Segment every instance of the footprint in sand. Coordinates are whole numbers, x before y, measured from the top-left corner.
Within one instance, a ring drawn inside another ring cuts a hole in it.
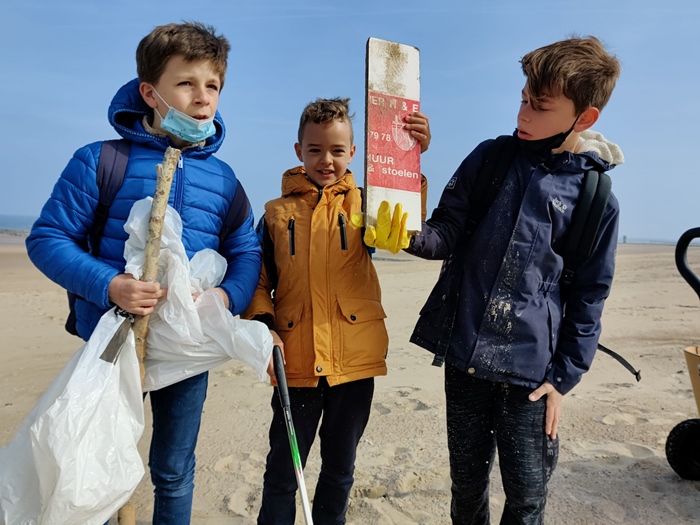
[[[259,473],[265,470],[265,459],[259,452],[240,452],[223,457],[214,463],[213,470],[216,472],[234,472],[242,476],[247,482],[252,483],[259,481]]]
[[[239,487],[235,492],[225,497],[224,502],[228,511],[237,516],[248,518],[252,518],[254,515],[258,506],[255,496],[252,492],[250,487]]]
[[[576,456],[583,458],[595,458],[598,463],[610,466],[618,466],[622,467],[627,466],[640,460],[657,457],[657,453],[653,450],[645,446],[628,443],[592,443],[583,441],[570,442],[568,446]]]
[[[374,403],[374,412],[378,413],[380,415],[386,415],[390,413],[391,413],[391,409],[385,406],[384,404],[380,403]]]
[[[613,426],[620,424],[623,425],[635,425],[644,423],[648,423],[648,419],[639,417],[632,414],[626,413],[617,413],[615,414],[611,414],[597,418],[596,420],[606,425]]]
[[[414,387],[398,387],[398,389],[387,394],[384,399],[391,401],[396,408],[400,410],[420,411],[432,409],[431,407],[416,397],[413,397],[422,389]],[[380,415],[387,415],[393,411],[386,403],[374,403],[374,410]]]

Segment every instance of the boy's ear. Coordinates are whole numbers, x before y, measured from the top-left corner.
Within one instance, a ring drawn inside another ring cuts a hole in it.
[[[296,142],[294,146],[295,152],[300,162],[301,160],[302,164],[304,162],[302,154],[302,148],[300,144]]]
[[[579,133],[588,129],[592,127],[598,119],[600,115],[600,109],[593,107],[589,107],[581,113],[578,119],[574,128],[574,131]]]
[[[155,95],[153,86],[150,84],[145,82],[141,82],[139,86],[139,91],[143,99],[149,107],[153,108],[157,108],[158,103]]]

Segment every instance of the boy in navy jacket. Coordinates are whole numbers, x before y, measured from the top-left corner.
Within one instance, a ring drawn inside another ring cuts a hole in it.
[[[533,51],[520,60],[526,79],[515,132],[519,148],[494,202],[471,236],[464,236],[472,188],[490,140],[482,143],[465,159],[447,185],[436,208],[419,235],[412,237],[407,252],[428,259],[446,259],[440,278],[422,311],[410,341],[438,355],[445,349],[446,418],[452,489],[452,524],[490,524],[488,490],[490,471],[497,448],[506,499],[501,524],[540,524],[543,520],[548,481],[559,457],[557,431],[562,399],[580,380],[592,363],[601,330],[600,319],[613,277],[618,224],[618,202],[611,195],[594,245],[593,254],[579,269],[564,298],[559,283],[563,268],[561,252],[581,190],[582,179],[587,170],[607,171],[624,160],[618,147],[590,130],[610,97],[621,68],[595,37],[566,39]],[[455,277],[460,286],[449,289]],[[453,319],[446,330],[445,319]],[[457,292],[459,300],[449,300]]]
[[[229,43],[212,28],[195,22],[157,27],[139,43],[137,51],[138,77],[119,89],[109,108],[109,121],[122,138],[130,142],[130,154],[124,180],[109,211],[97,257],[82,249],[94,221],[99,194],[95,173],[103,143],[95,142],[79,149],[67,165],[26,242],[29,256],[35,265],[52,280],[78,296],[75,307],[78,334],[88,340],[101,316],[115,304],[131,314],[148,315],[166,292],[159,284],[142,282],[125,273],[124,246],[127,236],[123,226],[135,201],[154,195],[157,164],[162,163],[165,150],[170,146],[183,150],[175,173],[168,202],[182,218],[182,241],[189,257],[205,248],[218,250],[228,261],[227,273],[217,291],[234,316],[246,308],[256,288],[261,267],[261,254],[247,197],[230,166],[213,156],[224,140],[225,127],[216,107],[226,72]],[[149,462],[151,476],[155,489],[153,524],[189,524],[192,504],[196,444],[207,387],[207,372],[150,393],[153,416],[153,432]],[[242,215],[243,223],[220,242],[219,235],[230,207],[234,206]]]

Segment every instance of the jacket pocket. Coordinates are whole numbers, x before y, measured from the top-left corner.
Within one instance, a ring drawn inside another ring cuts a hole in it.
[[[383,365],[388,349],[388,336],[384,321],[386,316],[380,301],[366,299],[337,297],[338,303],[341,314],[339,321],[340,325],[341,366],[345,369],[362,368],[374,365]]]
[[[548,326],[550,346],[550,354],[553,356],[557,348],[559,336],[559,330],[561,322],[561,310],[557,304],[554,301],[552,297],[545,297],[548,315]]]
[[[283,341],[285,358],[286,363],[285,368],[288,373],[299,374],[303,368],[303,354],[305,350],[303,333],[302,320],[304,309],[304,303],[299,303],[277,309],[275,313],[275,330]]]

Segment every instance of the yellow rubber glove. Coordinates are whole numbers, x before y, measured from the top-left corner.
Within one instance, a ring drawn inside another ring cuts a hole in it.
[[[378,210],[376,228],[371,226],[366,227],[364,241],[367,246],[388,250],[394,254],[403,249],[409,247],[409,240],[406,228],[408,213],[402,213],[402,206],[399,202],[395,206],[393,216],[390,211],[390,203],[387,201],[382,201]]]

